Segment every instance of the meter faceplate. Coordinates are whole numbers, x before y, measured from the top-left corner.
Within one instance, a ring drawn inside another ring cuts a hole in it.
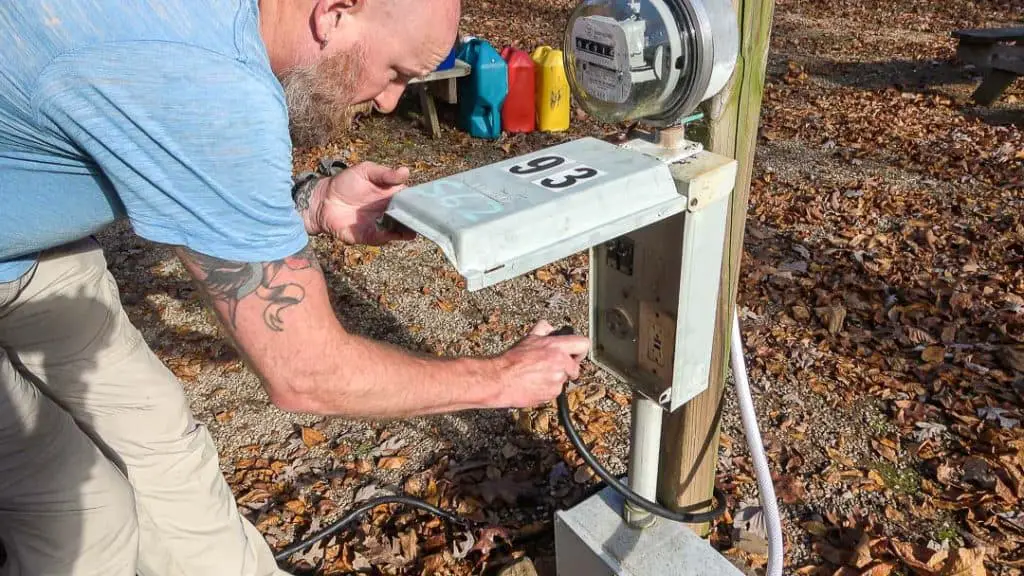
[[[732,74],[738,53],[738,27],[735,13],[730,0],[584,0],[571,15],[566,31],[564,56],[568,79],[576,100],[593,117],[608,123],[638,120],[660,127],[673,125],[703,102],[721,90]]]
[[[574,44],[579,82],[585,93],[599,100],[620,104],[626,103],[632,91],[632,82],[629,46],[625,31],[614,19],[603,16],[576,19],[573,30]]]

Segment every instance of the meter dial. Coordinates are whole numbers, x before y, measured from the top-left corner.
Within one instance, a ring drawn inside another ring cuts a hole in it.
[[[738,30],[736,16],[730,0],[584,0],[572,13],[566,31],[564,57],[569,83],[578,102],[592,116],[606,122],[641,120],[656,127],[674,124],[724,87],[734,68],[738,50]]]

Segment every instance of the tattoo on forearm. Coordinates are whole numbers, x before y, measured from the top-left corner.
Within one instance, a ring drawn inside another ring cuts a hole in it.
[[[252,295],[265,302],[263,319],[267,327],[274,331],[284,331],[284,321],[281,314],[285,309],[299,304],[305,299],[305,290],[300,284],[279,280],[278,275],[286,269],[296,271],[313,268],[319,270],[319,265],[311,249],[307,247],[297,253],[278,261],[256,263],[240,262],[218,259],[188,250],[182,250],[190,263],[200,271],[201,275],[199,279],[204,289],[213,300],[227,304],[229,320],[232,328],[237,328],[236,315],[239,302]]]

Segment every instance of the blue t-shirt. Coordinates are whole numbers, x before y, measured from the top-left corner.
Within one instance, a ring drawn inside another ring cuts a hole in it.
[[[300,250],[309,239],[290,196],[292,166],[288,119],[282,88],[273,73],[260,35],[257,0],[4,0],[0,5],[0,185],[0,282],[13,280],[29,269],[40,251],[81,239],[126,216],[136,233],[150,241],[183,246],[214,257],[243,261],[263,261],[283,258]]]

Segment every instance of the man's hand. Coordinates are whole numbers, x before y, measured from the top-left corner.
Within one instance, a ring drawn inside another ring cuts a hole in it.
[[[415,237],[415,233],[407,229],[387,230],[377,225],[387,208],[391,197],[406,187],[410,171],[404,167],[395,169],[370,162],[364,162],[344,170],[332,177],[320,180],[308,193],[310,197],[297,199],[310,234],[326,233],[345,243],[353,244],[379,245],[395,240],[409,240]]]
[[[501,385],[496,407],[530,408],[544,403],[559,395],[565,382],[579,377],[579,366],[589,349],[589,339],[583,336],[548,336],[554,329],[548,322],[542,321],[535,325],[528,335],[515,346],[496,359],[497,378]]]

